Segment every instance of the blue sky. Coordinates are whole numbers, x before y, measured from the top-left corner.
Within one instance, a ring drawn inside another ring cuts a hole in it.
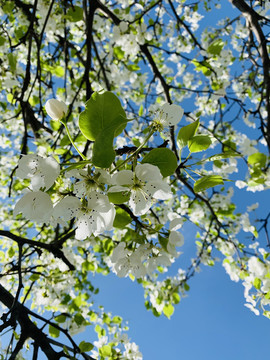
[[[232,282],[219,263],[213,268],[202,266],[202,271],[193,278],[190,282],[191,287],[187,298],[183,298],[180,303],[176,306],[174,316],[169,320],[163,316],[159,318],[154,317],[151,312],[147,312],[144,307],[143,289],[128,279],[119,279],[112,274],[107,277],[97,276],[94,282],[100,286],[100,293],[97,297],[104,306],[106,310],[122,316],[129,321],[130,328],[129,335],[139,346],[145,360],[181,359],[186,360],[217,360],[239,359],[252,360],[269,357],[270,321],[263,316],[258,317],[244,306],[243,286],[239,283]]]

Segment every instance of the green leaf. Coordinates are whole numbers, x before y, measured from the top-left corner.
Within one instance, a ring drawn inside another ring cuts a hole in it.
[[[35,281],[39,279],[40,277],[40,275],[38,274],[32,274],[29,279],[32,281]]]
[[[206,60],[201,61],[193,60],[190,62],[193,63],[195,65],[195,69],[197,72],[201,72],[200,71],[206,76],[207,76],[211,75],[211,71],[212,67]]]
[[[124,111],[118,98],[111,92],[105,91],[107,92],[99,93],[95,92],[87,102],[86,105],[86,109],[79,115],[79,126],[82,133],[88,140],[95,141],[93,149],[93,164],[102,168],[109,168],[115,157],[115,152],[113,148],[113,139],[121,133],[125,127],[127,122],[125,111]]]
[[[263,315],[269,319],[270,319],[270,311],[266,311],[266,309],[263,313]]]
[[[0,46],[4,45],[5,41],[5,38],[2,36],[0,36]]]
[[[52,325],[50,323],[49,328],[49,332],[50,336],[54,337],[55,338],[59,337],[60,333],[60,330],[56,328]]]
[[[83,8],[75,5],[75,6],[70,7],[67,12],[67,17],[69,21],[73,22],[77,22],[81,20],[83,20]]]
[[[109,201],[115,204],[122,204],[128,201],[130,197],[130,193],[127,191],[129,190],[128,187],[126,192],[108,192],[107,196],[108,194]]]
[[[220,55],[220,53],[223,48],[224,44],[222,40],[220,39],[216,39],[218,40],[214,40],[209,46],[207,50],[208,52],[209,53],[213,55]]]
[[[211,144],[212,143],[210,137],[206,135],[199,135],[192,137],[192,139],[188,142],[188,146],[191,153],[194,153],[203,151],[207,149]]]
[[[60,66],[56,66],[53,70],[53,73],[58,77],[63,78],[64,76],[64,71],[65,73],[64,67],[59,65]]]
[[[235,151],[237,147],[235,143],[230,140],[227,140],[223,142],[223,149],[222,149],[224,153],[226,152],[230,152],[230,153],[234,151],[234,149]]]
[[[185,147],[188,143],[188,142],[196,133],[199,126],[199,120],[196,121],[188,125],[181,128],[178,134],[177,139],[177,143],[179,148],[181,149]]]
[[[204,176],[195,182],[194,187],[194,191],[196,192],[200,192],[217,185],[224,184],[222,177],[218,175],[208,175]]]
[[[107,345],[102,346],[99,350],[100,354],[105,357],[108,357],[112,355],[112,350],[111,346]]]
[[[170,318],[174,312],[174,308],[173,305],[169,304],[168,304],[164,306],[163,311],[164,314],[169,320]]]
[[[82,341],[81,343],[80,341],[79,347],[81,352],[86,352],[91,351],[94,347],[94,345],[88,342]]]
[[[242,155],[235,152],[227,152],[225,153],[217,154],[209,157],[209,158],[203,160],[203,162],[214,161],[230,158],[234,157],[238,157]]]
[[[12,247],[11,246],[8,250],[8,255],[10,258],[14,256],[15,252],[14,248]]]
[[[168,238],[160,236],[158,236],[158,238],[159,242],[163,249],[167,252]]]
[[[172,299],[174,304],[178,304],[180,301],[180,295],[179,294],[175,292],[175,293],[172,294]]]
[[[142,163],[149,163],[158,167],[163,177],[165,177],[173,174],[177,167],[177,159],[175,155],[170,149],[166,148],[158,148],[152,150],[143,158]]]
[[[81,131],[86,138],[90,140],[95,141],[101,132],[108,130],[115,132],[114,136],[119,135],[124,129],[123,125],[117,132],[116,130],[119,126],[124,124],[114,119],[118,119],[120,114],[124,119],[126,116],[124,109],[123,109],[119,99],[112,92],[106,91],[107,92],[100,93],[96,92],[92,94],[91,98],[86,102],[86,109],[80,114],[79,119],[79,126]]]
[[[12,53],[8,53],[7,55],[8,59],[8,62],[10,67],[10,71],[13,73],[15,73],[17,65],[17,57]]]
[[[66,320],[66,316],[62,314],[60,315],[55,317],[54,320],[59,323],[64,323]]]
[[[65,170],[65,172],[67,172],[73,169],[78,169],[83,168],[88,164],[91,162],[88,160],[81,160],[83,161],[79,161],[75,163],[65,163],[61,165],[69,165]]]
[[[132,222],[132,220],[128,213],[122,209],[121,208],[117,208],[116,210],[116,214],[113,225],[116,228],[122,229],[127,225]]]
[[[121,324],[122,322],[122,318],[119,316],[114,316],[112,320],[113,323],[117,324]]]
[[[265,166],[266,165],[267,157],[265,154],[261,153],[255,153],[251,155],[249,155],[247,160],[250,165],[256,165],[260,167],[261,168]]]
[[[258,290],[260,290],[261,286],[261,279],[257,278],[255,278],[253,283],[254,287]]]

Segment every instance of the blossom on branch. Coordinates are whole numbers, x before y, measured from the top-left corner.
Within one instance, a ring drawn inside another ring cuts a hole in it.
[[[156,119],[154,121],[154,125],[160,127],[162,130],[166,127],[173,126],[178,124],[182,118],[184,111],[182,107],[178,105],[166,103],[165,104],[161,106],[160,110],[158,111],[156,115]]]
[[[112,230],[114,218],[115,218],[115,210],[113,205],[109,201],[107,196],[93,191],[88,195],[88,201],[81,202],[78,198],[71,196],[67,196],[56,205],[53,212],[53,216],[56,221],[61,222],[61,218],[66,221],[75,217],[76,221],[75,225],[76,229],[75,234],[75,238],[79,240],[83,240],[92,235],[96,236],[103,233],[103,232]]]
[[[46,102],[45,107],[47,114],[54,120],[60,120],[67,114],[68,108],[66,104],[62,101],[60,101],[56,99],[51,99]]]
[[[119,277],[126,277],[130,273],[137,278],[141,278],[147,274],[146,269],[144,262],[148,257],[151,251],[148,245],[142,243],[138,248],[133,251],[129,250],[124,242],[120,242],[116,247],[113,252],[111,259],[112,264],[113,262],[114,270]]]
[[[31,190],[37,191],[42,188],[46,188],[44,189],[47,190],[51,187],[56,179],[60,173],[60,166],[54,158],[50,157],[44,158],[38,155],[32,154],[23,156],[18,163],[18,168],[16,174],[19,178],[23,179],[30,178],[31,182]]]
[[[144,163],[146,164],[139,164],[135,167],[135,171],[127,170],[123,170],[114,175],[113,178],[115,185],[110,188],[108,192],[125,192],[130,193],[129,205],[135,216],[144,215],[150,208],[152,204],[152,199],[167,200],[172,197],[170,186],[164,181],[158,167],[151,164]]]
[[[46,222],[50,219],[53,209],[53,205],[49,195],[41,191],[34,191],[26,194],[17,202],[14,209],[13,214],[16,215],[20,213],[26,218],[32,221],[41,222]]]
[[[95,174],[93,176],[91,173],[88,167],[88,170],[78,169],[74,169],[67,172],[66,176],[69,177],[73,177],[81,180],[74,184],[74,191],[77,197],[84,197],[91,193],[93,191],[101,191],[105,189],[105,184],[110,184],[111,180],[111,176],[108,172],[103,169],[97,169]]]
[[[170,231],[170,233],[167,246],[167,251],[175,257],[179,255],[176,250],[175,248],[176,246],[179,247],[183,245],[184,243],[184,238],[182,234],[177,231],[179,229],[182,227],[182,219],[180,218],[176,218],[172,220],[169,227]]]

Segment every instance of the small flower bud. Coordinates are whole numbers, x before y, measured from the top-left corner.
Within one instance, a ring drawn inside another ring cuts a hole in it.
[[[47,114],[54,120],[61,120],[67,113],[68,109],[67,105],[63,102],[56,99],[51,99],[46,102],[45,107]]]

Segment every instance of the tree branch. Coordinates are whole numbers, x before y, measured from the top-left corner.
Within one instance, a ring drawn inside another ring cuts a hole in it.
[[[264,81],[265,96],[262,91],[261,97],[265,99],[266,103],[267,118],[267,122],[266,131],[264,128],[264,124],[262,124],[262,131],[264,136],[267,143],[269,152],[270,152],[270,77],[269,73],[270,69],[270,61],[268,52],[267,47],[267,41],[258,20],[263,20],[264,18],[255,11],[243,0],[228,0],[240,10],[250,26],[258,42],[258,51],[262,60]]]
[[[3,236],[15,241],[16,242],[21,246],[27,244],[33,247],[37,247],[43,249],[44,249],[50,252],[56,257],[60,259],[68,266],[70,270],[75,270],[75,266],[69,262],[69,261],[65,256],[63,252],[60,247],[63,243],[61,238],[61,244],[57,242],[49,243],[44,243],[37,241],[24,238],[16,235],[8,231],[4,230],[0,230],[0,236]],[[68,237],[68,238],[72,236],[71,232],[70,234],[69,232]],[[66,236],[63,241],[67,240]]]

